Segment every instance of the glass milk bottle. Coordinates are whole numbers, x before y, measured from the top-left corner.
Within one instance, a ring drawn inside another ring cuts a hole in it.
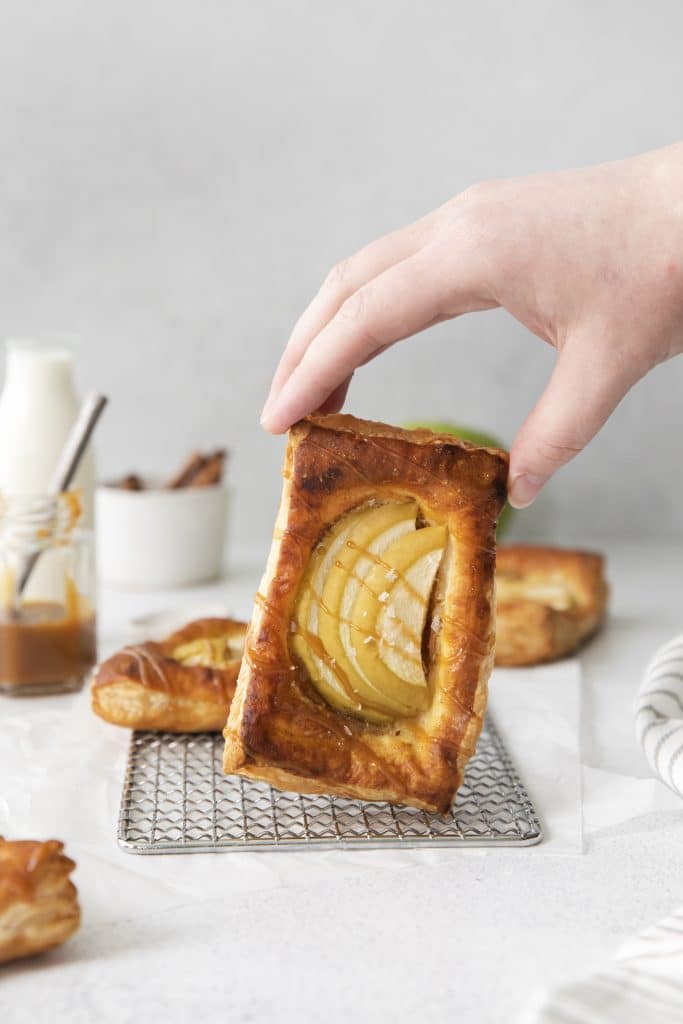
[[[13,497],[45,494],[65,441],[78,413],[79,401],[74,385],[72,356],[68,348],[47,346],[35,342],[10,340],[7,344],[5,383],[0,400],[0,492]],[[92,526],[95,472],[93,455],[90,449],[85,455],[73,485],[81,494],[84,526]]]

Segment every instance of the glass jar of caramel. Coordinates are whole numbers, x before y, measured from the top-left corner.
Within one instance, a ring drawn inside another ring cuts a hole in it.
[[[56,496],[16,497],[0,495],[0,693],[18,696],[70,692],[80,689],[96,661],[95,578],[92,531],[81,526],[81,502],[76,492]]]

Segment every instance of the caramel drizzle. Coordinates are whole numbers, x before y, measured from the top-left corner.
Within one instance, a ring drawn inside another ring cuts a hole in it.
[[[312,652],[334,675],[340,684],[350,702],[355,706],[358,711],[365,709],[378,713],[386,717],[391,717],[387,710],[385,705],[379,704],[358,694],[349,681],[347,675],[334,659],[329,655],[320,639],[306,630],[302,635],[308,644]]]
[[[168,690],[168,681],[159,662],[158,657],[142,646],[136,645],[123,647],[122,653],[130,655],[135,661],[140,673],[141,681],[146,685],[151,685],[147,671],[147,665],[152,668],[157,678],[161,683],[164,690]]]
[[[406,659],[418,663],[421,659],[410,657],[399,643],[394,643],[370,630],[365,629],[346,617],[337,614],[327,607],[319,596],[311,592],[312,598],[318,607],[327,615],[341,624],[348,626],[350,630],[354,630],[364,637],[370,637],[377,642],[381,641],[387,647],[401,651]],[[416,646],[421,642],[421,638],[415,634],[399,619],[392,619],[396,624]],[[296,635],[302,635],[297,631]]]
[[[338,681],[349,700],[360,710],[365,707],[391,720],[392,715],[387,713],[386,708],[364,699],[362,704],[359,703],[359,696],[351,686],[345,674],[335,660],[330,657],[318,637],[306,631],[302,633],[297,632],[309,645],[313,654],[328,667]],[[351,738],[364,755],[370,765],[381,773],[390,785],[397,789],[404,785],[401,775],[391,770],[377,759],[377,754],[353,731],[352,720],[347,724],[337,726],[333,720],[326,719],[324,727],[329,733],[346,745]],[[264,676],[281,676],[298,671],[295,666],[290,665],[288,670],[280,666],[273,666],[259,658],[253,644],[245,646],[244,659],[249,668],[258,672]],[[256,605],[267,615],[283,621],[284,615],[281,609],[275,608],[261,592],[257,591],[254,600]],[[411,719],[401,726],[401,731],[406,731],[426,744],[430,745],[437,741]]]
[[[314,655],[334,676],[349,701],[361,712],[364,707],[387,717],[386,707],[363,697],[353,688],[345,672],[328,653],[320,639],[308,630],[297,629],[289,634],[303,638]],[[315,591],[311,589],[311,598],[318,608],[335,620],[365,637],[370,637],[392,649],[399,650],[406,660],[415,664],[422,664],[422,656],[414,657],[408,654],[400,643],[391,641],[359,626],[347,618],[332,612],[324,603]],[[344,544],[375,565],[384,568],[393,587],[400,584],[421,603],[422,595],[409,581],[405,575],[397,570],[377,554],[358,544],[348,537]],[[262,592],[256,591],[254,602],[267,615],[283,621],[284,615],[282,609],[274,608]],[[422,638],[398,618],[393,620],[399,630],[421,651]],[[256,662],[253,649],[245,651],[245,659],[249,665],[266,674],[279,674],[282,670],[270,668]],[[377,600],[378,596],[354,570],[348,575]],[[289,528],[275,532],[274,536],[279,539],[288,533],[308,542],[311,538],[302,536]],[[361,472],[345,457],[341,457],[362,476]],[[344,569],[344,564],[337,559],[334,566]]]
[[[422,594],[410,583],[405,575],[397,570],[378,555],[359,545],[350,538],[345,541],[346,546],[358,552],[376,565],[384,568],[387,572],[387,578],[393,588],[400,584],[420,602],[422,602]],[[376,642],[380,640],[390,648],[402,650],[401,646],[357,625],[349,619],[332,612],[324,603],[319,595],[311,589],[311,596],[316,605],[332,618],[365,636],[371,636]],[[377,600],[379,596],[370,588],[365,579],[358,575],[355,570],[349,572],[338,558],[335,562],[335,567],[347,571],[349,576]],[[393,619],[397,626],[416,647],[421,647],[422,637],[413,631],[399,619]],[[410,657],[403,652],[406,659],[419,664],[420,659]]]
[[[393,620],[398,628],[420,651],[417,657],[410,655],[400,643],[391,641],[369,630],[364,629],[347,618],[331,611],[315,591],[311,590],[311,598],[320,609],[331,618],[366,637],[372,637],[376,642],[380,642],[390,649],[399,650],[406,661],[422,666],[421,650],[422,638],[412,630],[400,619]],[[387,713],[385,707],[379,706],[358,693],[352,686],[346,674],[338,665],[335,659],[331,659],[320,639],[306,629],[303,633],[297,630],[295,634],[303,637],[311,650],[335,676],[348,698],[360,711],[363,707],[383,714]],[[392,589],[400,584],[421,603],[422,595],[409,581],[406,576],[375,553],[356,543],[351,537],[344,542],[348,548],[357,552],[376,566],[380,566],[387,571],[387,579],[391,581]],[[378,595],[356,571],[353,570],[347,574],[376,599]],[[348,571],[342,562],[338,559],[334,562],[337,568]]]
[[[344,671],[333,658],[329,655],[320,639],[308,630],[296,633],[306,641],[312,652],[333,674],[339,683],[350,702],[360,711],[365,708],[388,717],[385,706],[363,698],[360,704],[360,696],[352,687]],[[253,648],[245,652],[245,657],[249,666],[257,669],[264,674],[281,674],[282,670],[268,666],[254,656]],[[282,620],[284,616],[280,609],[274,609],[263,593],[257,592],[255,596],[255,603],[267,614],[274,615]]]
[[[358,477],[360,477],[365,483],[372,484],[372,479],[361,471],[357,465],[347,456],[338,451],[334,451],[334,455],[337,460],[342,461],[348,465]],[[307,443],[323,452],[327,461],[330,454],[329,450],[319,443],[312,439],[309,434],[307,438]]]
[[[168,660],[177,660],[163,655],[159,655],[142,645],[128,645],[122,649],[121,653],[131,656],[134,660],[140,674],[140,680],[143,685],[153,689],[160,684],[161,689],[167,693],[169,689],[169,680],[163,668],[163,661]],[[186,671],[194,671],[198,669],[204,673],[204,682],[210,682],[214,689],[221,690],[221,680],[217,676],[215,666],[207,665],[184,665],[181,661],[176,662]],[[148,667],[153,671],[153,677],[149,676]]]
[[[415,460],[404,453],[398,452],[391,449],[387,451],[373,439],[368,436],[367,440],[370,445],[380,450],[383,458],[390,457],[394,458],[399,461],[407,463],[419,471],[422,476],[426,475],[431,477],[441,486],[452,486],[452,482],[445,480],[440,477],[430,469]]]
[[[259,591],[257,591],[254,598],[254,603],[263,610],[266,615],[276,617],[283,621],[284,618],[284,614],[281,609],[274,608],[265,596]]]
[[[359,545],[350,537],[346,542],[346,546],[353,550],[360,552],[361,556],[365,557],[372,561],[375,565],[380,566],[392,574],[392,581],[394,585],[400,581],[405,588],[419,600],[422,601],[422,596],[419,592],[407,579],[404,574],[398,572],[395,568],[385,561],[378,555]],[[358,580],[362,583],[364,581]]]

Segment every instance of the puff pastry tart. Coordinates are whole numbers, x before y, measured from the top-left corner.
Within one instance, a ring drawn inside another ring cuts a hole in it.
[[[192,622],[159,643],[149,642],[124,648],[100,666],[92,686],[92,707],[96,714],[114,724],[135,729],[177,732],[219,731],[223,728],[234,692],[243,650],[246,624],[232,619],[208,618]]]
[[[572,653],[599,628],[605,616],[608,592],[604,576],[604,560],[599,554],[547,547],[501,547],[498,551],[496,581],[497,608],[496,664],[507,666],[520,666],[552,661]]]
[[[406,431],[344,415],[310,417],[291,429],[284,467],[284,490],[269,560],[256,603],[236,692],[226,729],[225,771],[265,780],[282,789],[387,801],[445,812],[450,806],[480,732],[493,653],[492,603],[495,554],[495,524],[506,495],[507,455],[499,450],[481,448],[424,430]]]
[[[76,890],[69,877],[75,866],[74,862],[64,855],[62,843],[53,840],[45,842],[29,841],[8,841],[0,837],[0,963],[41,952],[63,943],[77,930],[80,924],[80,911]]]

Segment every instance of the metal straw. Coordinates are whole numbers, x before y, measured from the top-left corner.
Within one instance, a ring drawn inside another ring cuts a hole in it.
[[[48,495],[57,496],[68,489],[77,471],[93,432],[108,400],[104,395],[92,391],[85,398],[62,451],[48,488]],[[20,600],[41,553],[37,550],[27,558],[19,576],[15,594],[15,609]]]

